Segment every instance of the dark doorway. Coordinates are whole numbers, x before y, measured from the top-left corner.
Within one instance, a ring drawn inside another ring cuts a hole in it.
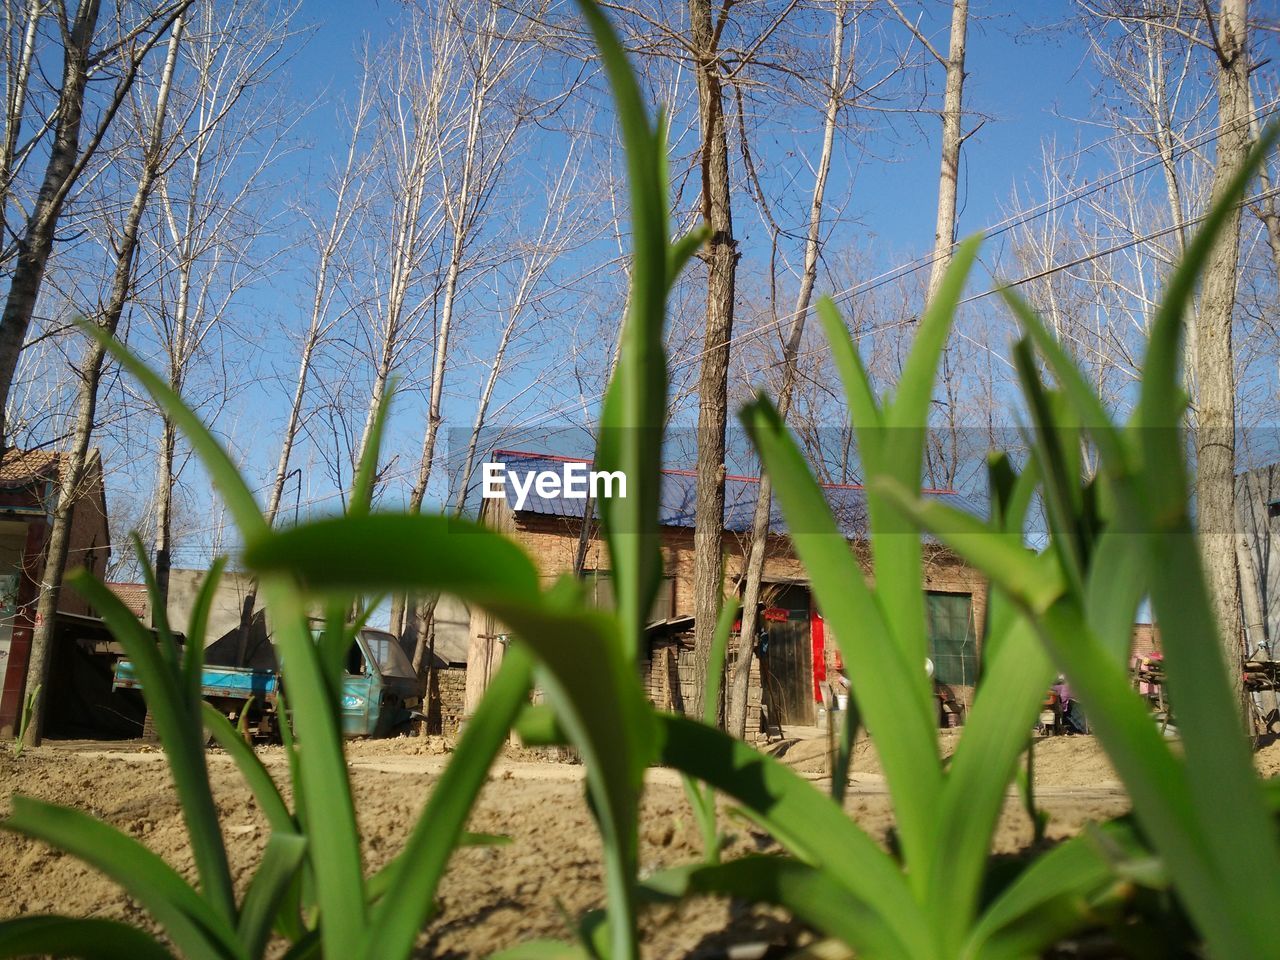
[[[816,720],[813,693],[813,673],[810,623],[811,609],[809,589],[804,585],[775,584],[766,588],[766,606],[779,618],[785,612],[785,619],[766,619],[764,626],[767,632],[767,673],[765,679],[765,698],[772,719],[782,724],[812,725]]]

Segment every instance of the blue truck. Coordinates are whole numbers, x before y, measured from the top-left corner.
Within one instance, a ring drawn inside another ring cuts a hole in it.
[[[345,737],[383,737],[400,732],[414,719],[423,717],[420,708],[422,687],[409,660],[396,638],[388,632],[368,628],[360,630],[347,655],[342,684],[341,721]],[[278,669],[205,665],[201,675],[202,697],[236,724],[247,709],[246,727],[256,740],[279,740],[279,694],[284,682]],[[131,662],[121,659],[115,666],[113,689],[142,689]]]

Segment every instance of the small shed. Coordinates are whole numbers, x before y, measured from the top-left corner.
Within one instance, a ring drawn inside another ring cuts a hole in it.
[[[0,737],[11,737],[15,734],[25,693],[27,671],[53,511],[59,494],[63,455],[55,451],[9,449],[0,456],[0,679]],[[83,567],[100,577],[105,573],[111,550],[101,462],[96,450],[90,454],[74,507],[67,565],[68,569]],[[59,614],[89,616],[95,613],[73,588],[60,592]],[[59,674],[53,673],[51,684],[59,683]],[[49,701],[55,700],[56,691],[50,688]]]

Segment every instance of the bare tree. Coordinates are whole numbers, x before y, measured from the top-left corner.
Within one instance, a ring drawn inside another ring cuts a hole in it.
[[[790,411],[797,374],[797,361],[816,280],[824,226],[823,216],[826,188],[840,112],[852,84],[852,74],[846,63],[845,39],[847,4],[838,0],[832,10],[831,66],[826,95],[821,149],[816,167],[800,276],[800,285],[783,344],[781,379],[776,398],[779,414],[785,421]],[[726,727],[734,736],[745,737],[751,661],[758,620],[761,583],[769,538],[771,502],[771,477],[762,473],[751,529],[745,574],[739,647],[730,683]],[[774,224],[775,241],[779,229]]]
[[[437,178],[437,137],[451,143],[456,133],[456,117],[446,115],[448,76],[431,65],[451,55],[445,45],[454,38],[434,36],[425,15],[414,13],[395,46],[364,57],[363,72],[378,79],[373,85],[375,134],[372,142],[370,200],[358,233],[368,248],[366,260],[379,268],[348,275],[345,284],[370,288],[370,297],[354,297],[367,321],[358,332],[357,359],[372,366],[370,384],[359,389],[367,397],[363,427],[350,455],[353,478],[355,460],[367,443],[393,375],[429,315],[433,297],[439,286],[429,267],[434,245],[446,228],[443,200],[431,188]]]
[[[145,11],[136,23],[120,25],[121,38],[99,46],[100,0],[80,0],[73,14],[65,0],[58,0],[49,6],[61,42],[62,76],[53,113],[52,133],[43,179],[23,226],[0,324],[0,449],[5,443],[4,414],[20,354],[35,311],[63,208],[77,181],[96,152],[133,85],[144,60],[191,0],[179,0]],[[106,97],[84,143],[82,139],[89,75],[105,71],[113,64],[118,70],[115,84]],[[8,125],[17,137],[17,121]],[[15,87],[11,108],[17,104]]]
[[[733,226],[723,66],[718,45],[731,9],[726,4],[713,19],[711,0],[689,0],[690,42],[697,82],[701,138],[702,215],[710,233],[702,256],[707,268],[707,290],[704,347],[698,387],[699,405],[694,550],[695,684],[688,712],[695,717],[703,715],[703,683],[709,664],[716,620],[723,597],[722,537],[724,526],[726,428],[728,402],[727,379],[733,329],[738,251]]]
[[[99,386],[106,350],[96,339],[86,346],[79,371],[80,380],[71,446],[59,459],[59,489],[48,538],[26,683],[34,698],[32,718],[25,732],[26,743],[38,745],[42,737],[47,687],[58,608],[68,556],[74,507],[85,493],[84,478],[96,416]],[[172,28],[166,57],[159,78],[155,105],[141,160],[141,166],[134,195],[115,245],[115,264],[110,290],[95,319],[104,332],[114,336],[131,291],[135,259],[142,219],[157,178],[168,157],[165,129],[170,94],[183,33],[183,20],[180,16]]]
[[[289,40],[292,9],[267,3],[238,5],[228,11],[202,4],[189,23],[188,63],[174,87],[187,105],[181,160],[166,171],[157,184],[158,216],[151,238],[159,285],[153,302],[140,305],[164,358],[169,386],[212,421],[235,385],[226,379],[220,346],[243,289],[268,278],[273,264],[261,241],[277,227],[266,209],[271,197],[270,171],[285,149],[287,127],[281,119],[279,92],[270,84],[283,59]],[[185,461],[177,447],[177,426],[168,412],[161,411],[154,499],[154,545],[156,580],[162,597],[167,599],[173,537],[174,489]],[[195,384],[203,362],[212,373],[208,382]]]
[[[957,197],[962,146],[973,131],[963,132],[964,109],[963,96],[967,34],[969,15],[968,0],[953,0],[947,54],[943,54],[893,0],[887,0],[892,10],[932,58],[944,69],[945,77],[941,115],[942,127],[935,234],[925,299],[926,305],[933,301],[951,260],[956,238]],[[953,337],[944,348],[939,371],[941,394],[941,428],[932,430],[927,455],[931,481],[936,485],[950,487],[955,483],[963,454],[961,438],[964,429],[959,414],[961,399],[959,391],[961,362]]]
[[[1229,675],[1237,687],[1243,710],[1246,700],[1240,663],[1243,657],[1239,583],[1235,561],[1235,488],[1236,373],[1233,355],[1233,323],[1239,262],[1241,210],[1234,207],[1210,251],[1204,271],[1196,339],[1196,501],[1202,556],[1214,604]],[[1249,73],[1247,0],[1222,0],[1213,34],[1218,66],[1217,82],[1220,131],[1211,200],[1217,202],[1243,167],[1249,145]]]
[[[441,196],[447,228],[444,276],[438,293],[439,313],[435,327],[424,436],[415,480],[407,503],[410,513],[420,512],[430,482],[443,411],[445,382],[450,358],[450,344],[463,276],[474,258],[474,248],[496,198],[496,189],[505,171],[509,151],[526,124],[535,117],[528,88],[533,73],[535,47],[501,21],[499,4],[486,0],[470,9],[464,4],[439,6],[431,82],[451,90],[438,117],[457,116],[444,130],[432,131]],[[409,630],[413,637],[416,665],[421,667],[435,604],[434,598],[419,598]],[[457,127],[462,138],[455,148],[446,137],[447,129]],[[399,620],[393,607],[392,626]]]
[[[1184,251],[1195,211],[1217,199],[1245,160],[1254,119],[1249,85],[1248,0],[1222,0],[1215,18],[1207,3],[1178,2],[1163,4],[1147,0],[1111,0],[1084,9],[1117,33],[1111,48],[1095,42],[1094,50],[1110,81],[1138,111],[1113,111],[1116,124],[1132,143],[1142,145],[1159,160],[1166,190],[1174,248],[1169,263]],[[1186,372],[1195,401],[1196,505],[1203,557],[1231,677],[1240,677],[1241,637],[1239,574],[1236,567],[1234,481],[1238,393],[1242,384],[1234,345],[1240,256],[1241,212],[1234,210],[1210,253],[1205,269],[1198,303],[1190,304]],[[1186,171],[1208,166],[1197,147],[1212,140],[1216,145],[1210,197],[1193,196]],[[1211,114],[1216,85],[1217,128],[1197,140],[1193,135]],[[1213,65],[1213,79],[1199,77],[1206,50]]]
[[[6,0],[3,5],[4,34],[7,40],[5,54],[5,120],[3,142],[0,146],[0,239],[7,236],[9,196],[13,180],[17,173],[16,166],[20,160],[20,140],[27,109],[27,101],[32,67],[35,55],[37,33],[43,5],[42,0]],[[8,257],[0,257],[0,262],[7,262]],[[8,246],[1,239],[0,246]]]

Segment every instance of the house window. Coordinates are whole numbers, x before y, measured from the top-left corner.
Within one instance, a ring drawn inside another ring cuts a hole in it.
[[[611,570],[582,570],[582,577],[588,586],[588,597],[597,608],[610,610],[614,609],[615,601]],[[674,611],[674,577],[663,577],[659,582],[657,593],[649,617],[650,622],[664,620],[672,616]]]
[[[977,644],[972,611],[972,598],[970,594],[928,592],[927,597],[926,614],[931,657],[935,667],[934,677],[937,682],[950,685],[970,686],[976,684],[978,673]]]

